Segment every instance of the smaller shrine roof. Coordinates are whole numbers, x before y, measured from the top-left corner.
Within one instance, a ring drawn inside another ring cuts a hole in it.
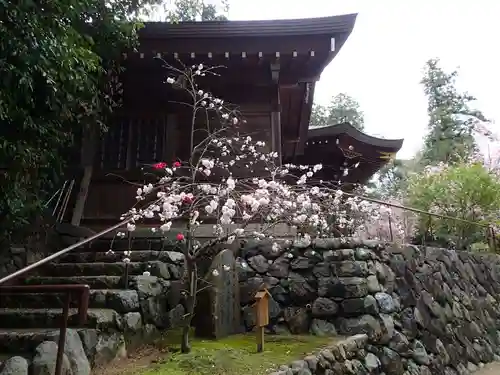
[[[349,123],[345,123],[309,129],[307,139],[305,143],[304,153],[290,162],[307,165],[323,164],[323,168],[320,178],[324,180],[339,181],[344,184],[365,183],[384,165],[394,158],[403,145],[403,139],[385,139],[372,136],[360,131]]]
[[[370,146],[393,150],[394,152],[398,152],[403,145],[404,139],[388,139],[371,136],[359,130],[348,122],[340,124],[309,128],[308,133],[307,142],[316,140],[320,141],[323,137],[325,139],[342,135],[346,135],[359,142]]]

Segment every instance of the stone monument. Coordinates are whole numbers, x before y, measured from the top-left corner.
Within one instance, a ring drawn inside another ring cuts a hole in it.
[[[206,338],[219,339],[240,331],[240,305],[238,275],[236,268],[236,262],[232,251],[224,249],[214,257],[205,279],[209,283],[200,282],[194,321],[196,327],[195,332],[196,336]]]

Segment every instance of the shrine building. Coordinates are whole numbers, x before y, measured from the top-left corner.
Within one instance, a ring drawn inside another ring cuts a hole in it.
[[[84,142],[80,178],[74,181],[75,191],[68,204],[67,219],[76,225],[105,225],[118,220],[121,214],[129,209],[135,200],[136,186],[124,183],[123,179],[141,181],[141,165],[162,161],[185,160],[190,155],[190,108],[178,104],[181,90],[164,83],[168,74],[158,57],[173,65],[181,61],[187,65],[199,64],[224,67],[219,71],[220,77],[200,77],[199,85],[216,96],[236,104],[246,122],[240,133],[250,134],[254,139],[265,141],[283,163],[324,164],[323,179],[336,179],[345,167],[359,163],[349,178],[350,182],[364,182],[371,176],[401,148],[402,140],[382,140],[361,133],[348,124],[333,124],[329,127],[308,129],[316,84],[325,67],[335,58],[349,38],[356,21],[356,13],[338,16],[307,19],[261,21],[221,21],[169,23],[147,22],[139,34],[140,45],[137,51],[124,52],[121,63],[125,69],[123,76],[123,101],[106,133],[93,141]]]

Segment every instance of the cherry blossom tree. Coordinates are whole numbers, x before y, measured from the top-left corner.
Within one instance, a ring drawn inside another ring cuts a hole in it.
[[[151,231],[163,233],[176,232],[175,240],[182,250],[185,259],[186,307],[181,348],[183,352],[190,352],[189,330],[195,309],[197,292],[211,286],[199,261],[213,258],[219,250],[218,244],[230,243],[243,237],[252,237],[259,240],[266,239],[273,241],[272,249],[280,251],[281,242],[274,240],[273,229],[278,225],[288,225],[297,235],[296,240],[309,244],[314,238],[351,234],[360,228],[360,221],[355,216],[367,216],[372,208],[355,197],[345,198],[342,190],[314,178],[315,174],[323,168],[320,164],[312,166],[281,165],[278,154],[270,150],[265,142],[244,134],[244,121],[235,107],[205,91],[197,84],[201,76],[216,75],[216,68],[202,65],[176,67],[162,60],[168,75],[165,83],[186,92],[190,100],[183,104],[189,107],[192,114],[191,119],[190,157],[186,160],[157,163],[144,168],[158,176],[157,182],[145,184],[137,189],[137,204],[121,217],[130,220],[126,229],[132,233],[143,219],[156,219],[159,224]],[[213,239],[202,243],[199,239],[199,230],[203,224],[211,224],[213,228]],[[200,115],[204,119],[203,126],[199,126]],[[223,268],[228,272],[232,271],[228,265]],[[201,132],[204,137],[194,137]]]

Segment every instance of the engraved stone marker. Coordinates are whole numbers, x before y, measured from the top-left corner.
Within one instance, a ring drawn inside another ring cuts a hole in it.
[[[236,262],[233,254],[229,249],[225,249],[218,253],[214,258],[207,274],[206,279],[209,284],[201,281],[200,288],[208,287],[199,292],[197,300],[195,322],[196,327],[195,334],[200,337],[218,339],[238,332],[240,328],[240,307],[238,274],[236,270]]]

